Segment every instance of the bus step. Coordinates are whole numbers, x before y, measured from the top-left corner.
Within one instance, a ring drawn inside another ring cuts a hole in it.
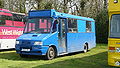
[[[64,55],[69,53],[66,52],[62,52],[64,53],[60,53],[59,55]]]

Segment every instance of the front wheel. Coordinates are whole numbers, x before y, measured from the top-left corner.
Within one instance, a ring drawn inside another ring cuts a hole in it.
[[[49,47],[48,52],[47,50],[46,58],[47,60],[51,60],[55,58],[56,54],[55,49],[53,47]]]

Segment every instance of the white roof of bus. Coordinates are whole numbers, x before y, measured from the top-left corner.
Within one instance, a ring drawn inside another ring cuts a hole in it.
[[[12,13],[16,14],[25,15],[25,13],[23,13],[11,12]]]

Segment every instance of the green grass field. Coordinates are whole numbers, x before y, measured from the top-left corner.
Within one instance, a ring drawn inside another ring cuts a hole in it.
[[[114,68],[107,65],[107,44],[98,44],[96,48],[91,49],[89,52],[85,53],[79,53],[71,55],[64,56],[55,58],[56,59],[50,60],[44,60],[37,57],[38,58],[33,57],[32,59],[32,57],[28,58],[21,58],[17,53],[16,55],[15,51],[8,51],[0,52],[0,68]]]

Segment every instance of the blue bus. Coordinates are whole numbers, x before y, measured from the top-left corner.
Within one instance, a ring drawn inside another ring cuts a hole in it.
[[[17,53],[22,57],[27,57],[29,55],[41,55],[45,56],[45,58],[49,60],[61,55],[67,54],[75,52],[77,52],[81,51],[86,52],[90,49],[96,46],[95,26],[95,20],[91,18],[84,17],[72,15],[70,14],[62,13],[58,12],[53,9],[49,10],[35,10],[29,11],[28,18],[24,31],[23,35],[22,35],[16,40],[16,44],[15,48]]]

